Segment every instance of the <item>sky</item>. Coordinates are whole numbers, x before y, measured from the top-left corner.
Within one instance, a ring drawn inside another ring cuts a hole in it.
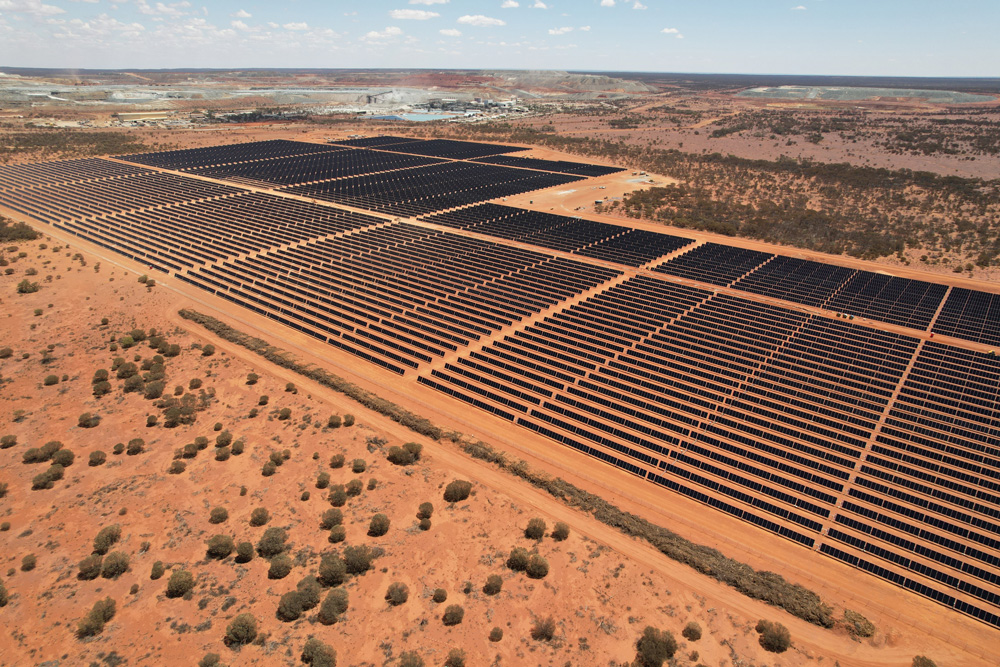
[[[0,66],[23,67],[146,69],[167,68],[396,68],[535,69],[666,72],[975,77],[1000,77],[1000,0],[711,0],[286,0],[282,1],[232,0],[0,0]]]

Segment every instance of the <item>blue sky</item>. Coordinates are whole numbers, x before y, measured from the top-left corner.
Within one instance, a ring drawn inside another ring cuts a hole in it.
[[[287,0],[282,2],[249,0],[114,0],[0,0],[0,66],[123,68],[237,67],[570,69],[681,72],[824,74],[916,76],[1000,76],[1000,0],[575,0]]]

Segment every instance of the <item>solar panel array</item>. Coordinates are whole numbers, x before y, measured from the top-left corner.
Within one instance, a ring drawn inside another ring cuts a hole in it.
[[[428,387],[656,484],[1000,627],[1000,362],[995,356],[753,300],[755,294],[915,328],[989,344],[1000,342],[1000,296],[713,243],[702,243],[652,231],[480,202],[578,177],[491,164],[518,160],[446,161],[521,150],[515,147],[380,137],[337,146],[278,141],[132,156],[128,160],[278,189],[274,195],[98,158],[0,168],[0,203],[129,257],[173,273],[177,278]],[[443,212],[423,219],[451,232],[287,197],[289,192],[398,216]],[[679,283],[678,278],[745,291],[746,298]],[[624,265],[619,271],[593,262],[592,258]],[[627,271],[659,261],[651,273]]]
[[[493,164],[546,171],[573,174],[589,177],[597,177],[626,171],[622,168],[565,161],[557,161],[506,155],[477,158],[476,161]]]

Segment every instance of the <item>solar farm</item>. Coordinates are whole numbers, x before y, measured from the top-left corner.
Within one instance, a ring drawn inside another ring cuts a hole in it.
[[[556,188],[621,171],[611,167],[517,156],[521,147],[456,141],[373,137],[326,144],[282,140],[144,154],[0,167],[0,207],[165,273],[163,281],[195,288],[315,339],[334,355],[347,354],[411,387],[509,423],[509,428],[588,455],[596,466],[614,466],[669,497],[680,495],[930,599],[1000,628],[1000,362],[988,347],[1000,344],[1000,295],[618,224],[504,205],[503,198]]]

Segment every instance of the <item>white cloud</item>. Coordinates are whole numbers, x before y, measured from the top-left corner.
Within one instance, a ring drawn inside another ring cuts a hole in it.
[[[633,9],[638,10],[644,10],[648,8],[648,7],[637,0],[636,0],[633,5]]]
[[[439,13],[430,11],[411,9],[398,9],[389,11],[390,18],[401,20],[427,20],[433,18],[440,17]]]
[[[547,34],[554,35],[562,35],[573,31],[573,27],[559,27],[561,28],[549,29]]]
[[[409,0],[409,4],[431,5],[440,4],[447,4],[450,0]]]
[[[614,7],[615,5],[615,0],[601,0],[600,6],[604,7]]]
[[[591,26],[587,25],[589,26],[583,26],[579,28],[579,30],[584,32],[588,32],[591,30]]]
[[[292,31],[303,31],[309,28],[308,24],[304,22],[290,22],[292,23],[287,23],[282,26],[284,29]]]
[[[795,11],[804,11],[808,8],[802,5],[798,5],[800,6],[793,7],[792,10]]]
[[[51,16],[65,13],[65,9],[52,5],[47,5],[38,0],[0,0],[0,11],[15,13],[23,13],[38,16]]]
[[[520,3],[515,0],[506,0],[502,3],[501,8],[503,9],[518,8]]]
[[[679,39],[683,39],[684,37],[677,28],[664,28],[661,33],[675,36]]]
[[[393,38],[402,35],[404,31],[397,27],[391,26],[386,28],[382,31],[371,31],[365,34],[362,39],[365,41],[379,41]]]
[[[461,31],[454,29],[443,29],[439,31],[440,34],[451,37],[458,37],[462,35]]]
[[[465,15],[457,19],[458,23],[479,27],[500,26],[506,25],[505,21],[495,18],[489,17],[482,15]]]
[[[532,8],[541,9],[548,9],[548,7],[545,3],[540,0],[536,0],[534,4],[533,3]]]
[[[243,9],[241,9],[234,13],[230,14],[230,17],[238,19],[242,19],[251,18],[253,15]]]
[[[233,28],[236,28],[242,30],[249,30],[249,26],[242,21],[238,20],[234,20],[230,23]]]
[[[179,17],[184,16],[188,13],[182,10],[191,8],[191,3],[185,0],[181,2],[172,3],[168,5],[161,2],[156,2],[154,6],[150,6],[146,0],[136,0],[136,6],[139,12],[146,15],[154,16]]]

